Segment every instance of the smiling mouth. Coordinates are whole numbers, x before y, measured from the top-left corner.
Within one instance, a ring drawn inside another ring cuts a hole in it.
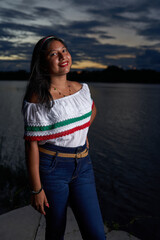
[[[64,62],[58,65],[61,67],[64,67],[68,66],[68,62]]]

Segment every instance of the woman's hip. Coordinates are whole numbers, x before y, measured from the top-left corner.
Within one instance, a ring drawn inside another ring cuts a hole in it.
[[[44,144],[46,145],[40,147],[40,172],[41,178],[46,180],[48,179],[51,183],[51,179],[55,182],[59,181],[63,181],[66,183],[70,183],[78,178],[90,179],[91,175],[93,175],[93,169],[91,160],[89,155],[88,150],[85,145],[78,147],[74,148],[70,148],[55,146],[56,145],[50,146],[53,144]]]

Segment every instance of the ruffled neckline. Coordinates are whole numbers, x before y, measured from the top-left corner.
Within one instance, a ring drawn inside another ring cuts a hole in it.
[[[80,92],[84,89],[85,83],[81,83],[82,86],[81,89],[80,89],[76,92],[72,94],[61,98],[55,99],[52,100],[55,102],[56,102],[68,99],[69,98],[71,98],[80,93],[82,93]],[[25,103],[29,104],[38,105],[41,103],[32,103],[25,100]]]
[[[80,84],[82,85],[80,90],[79,90],[76,92],[72,94],[61,98],[55,99],[52,100],[56,101],[63,100],[74,96],[78,94],[82,91],[84,87],[84,83]]]

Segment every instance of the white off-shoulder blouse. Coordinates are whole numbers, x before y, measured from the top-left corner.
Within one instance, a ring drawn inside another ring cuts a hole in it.
[[[88,85],[84,82],[81,89],[77,92],[73,94],[59,99],[55,99],[53,105],[49,111],[44,104],[32,103],[25,101],[23,110],[25,127],[24,138],[25,140],[34,141],[38,141],[39,145],[43,145],[47,142],[58,146],[71,147],[75,147],[84,145],[86,140],[87,135],[90,124],[90,120],[94,103],[93,102]]]

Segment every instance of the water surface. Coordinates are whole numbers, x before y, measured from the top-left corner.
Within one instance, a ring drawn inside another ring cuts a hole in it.
[[[103,216],[106,223],[112,227],[116,227],[115,223],[120,225],[119,229],[124,229],[145,240],[149,239],[156,240],[160,239],[159,225],[160,219],[160,157],[160,85],[144,84],[113,84],[96,83],[89,84],[93,98],[97,107],[97,116],[89,131],[90,151],[94,166],[97,189]],[[0,124],[0,165],[1,183],[4,183],[1,187],[1,203],[0,208],[1,212],[8,210],[6,204],[10,205],[12,208],[19,205],[18,199],[25,199],[26,189],[26,180],[23,181],[25,165],[23,134],[23,118],[21,112],[21,104],[26,82],[12,81],[2,81],[0,84],[0,109],[1,113]]]

